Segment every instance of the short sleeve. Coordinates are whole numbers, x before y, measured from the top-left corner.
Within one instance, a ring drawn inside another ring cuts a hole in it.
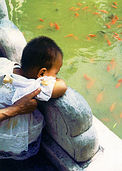
[[[46,76],[44,77],[42,77],[41,80],[40,84],[41,92],[37,95],[36,99],[37,99],[41,101],[47,101],[51,98],[53,89],[56,81],[56,78],[55,77],[51,77],[50,75],[50,77]]]
[[[41,101],[47,101],[51,98],[54,85],[55,85],[56,79],[56,78],[51,76],[49,77],[46,76],[42,77],[39,78],[35,80],[33,79],[28,79],[22,76],[14,74],[12,74],[13,78],[13,82],[12,83],[15,89],[15,91],[14,95],[12,99],[12,103],[16,102],[18,100],[24,96],[30,93],[38,88],[41,88],[41,91],[35,98]]]

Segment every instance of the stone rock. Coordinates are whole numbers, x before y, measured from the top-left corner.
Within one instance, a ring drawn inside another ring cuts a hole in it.
[[[9,20],[6,5],[4,0],[1,0],[0,3],[0,54],[1,58],[2,56],[7,58],[13,61],[20,63],[20,61],[23,49],[25,47],[26,43],[26,41],[23,35],[15,25]]]
[[[8,13],[6,5],[5,0],[0,0],[0,20],[4,18],[5,20],[5,18],[8,19]]]
[[[85,161],[92,157],[96,152],[98,149],[98,142],[95,130],[92,125],[92,113],[91,109],[88,104],[85,100],[79,93],[74,90],[70,88],[68,88],[68,89],[65,94],[65,95],[57,99],[52,99],[47,102],[41,102],[39,103],[39,107],[41,111],[44,115],[46,123],[46,127],[47,131],[62,148],[70,154],[70,156],[74,158],[77,162]]]

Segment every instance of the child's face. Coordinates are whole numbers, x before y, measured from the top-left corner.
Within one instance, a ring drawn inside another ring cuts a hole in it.
[[[56,77],[56,76],[60,70],[61,67],[63,62],[62,59],[62,58],[61,54],[58,54],[58,57],[51,68],[50,69],[45,71],[44,76],[51,76]]]

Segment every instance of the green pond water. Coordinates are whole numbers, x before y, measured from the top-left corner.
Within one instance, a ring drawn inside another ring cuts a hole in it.
[[[88,102],[92,109],[94,115],[98,118],[122,139],[122,68],[122,1],[120,0],[115,1],[109,0],[80,0],[82,1],[74,0],[30,0],[6,0],[9,11],[9,15],[10,19],[14,22],[23,33],[27,41],[35,37],[42,35],[48,36],[55,40],[64,52],[64,61],[63,66],[58,76],[62,78],[66,81],[67,85],[78,91]]]

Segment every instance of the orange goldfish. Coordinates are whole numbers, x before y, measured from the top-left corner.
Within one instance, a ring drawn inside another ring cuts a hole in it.
[[[101,118],[101,120],[105,122],[109,122],[111,120],[108,118]]]
[[[108,11],[104,10],[98,10],[104,13],[108,14]]]
[[[70,10],[72,10],[76,7],[71,7]]]
[[[112,32],[117,36],[119,36],[116,32]]]
[[[111,23],[109,24],[115,24],[118,19],[119,19],[118,16],[115,15],[112,19]]]
[[[93,12],[93,14],[97,15],[101,15],[100,14],[99,12]]]
[[[121,28],[122,26],[122,24],[117,25],[118,28]]]
[[[75,13],[75,16],[78,17],[80,15],[77,13]]]
[[[117,6],[113,5],[112,6],[113,8],[117,8]]]
[[[74,34],[69,34],[65,36],[63,37],[74,37]]]
[[[38,19],[42,22],[44,22],[44,20],[42,18]]]
[[[83,4],[81,3],[77,3],[78,6],[81,6]]]
[[[119,79],[118,82],[121,83],[122,83],[122,79]]]
[[[89,34],[90,37],[96,37],[96,35],[94,34]]]
[[[81,9],[84,10],[88,9],[88,6],[84,7]]]
[[[110,62],[110,63],[112,67],[112,69],[114,69],[116,65],[116,63],[114,59],[114,57]]]
[[[87,80],[91,81],[92,79],[88,76],[86,75],[88,74],[84,74],[84,78]]]
[[[116,103],[113,103],[110,107],[110,112],[111,112],[115,109]]]
[[[93,63],[94,62],[94,58],[91,58],[90,61],[90,63]]]
[[[115,19],[118,20],[119,20],[118,16],[116,15],[115,14]]]
[[[89,89],[93,86],[95,81],[94,80],[90,80],[87,84],[86,88]]]
[[[121,83],[119,82],[118,82],[115,87],[117,88],[120,87]]]
[[[80,9],[81,8],[76,8],[72,11],[79,11]]]
[[[87,38],[86,36],[87,40],[91,40],[91,39],[88,35]]]
[[[57,23],[53,24],[55,25],[55,29],[58,30],[60,29],[59,25]]]
[[[122,118],[122,113],[120,113],[120,118]]]
[[[55,24],[51,22],[49,23],[50,27],[53,27],[54,25]]]
[[[37,29],[40,29],[44,27],[43,25],[39,25],[38,24]]]
[[[75,38],[73,39],[78,40],[78,37],[76,36],[73,37]]]
[[[107,42],[109,46],[111,46],[111,42],[107,39]]]
[[[109,24],[104,24],[106,25],[109,30],[111,27]]]
[[[103,97],[103,91],[98,94],[96,99],[97,103],[100,103],[102,101]]]
[[[107,68],[108,73],[111,69],[111,67],[108,63]]]
[[[113,2],[114,5],[117,5],[117,2]]]

